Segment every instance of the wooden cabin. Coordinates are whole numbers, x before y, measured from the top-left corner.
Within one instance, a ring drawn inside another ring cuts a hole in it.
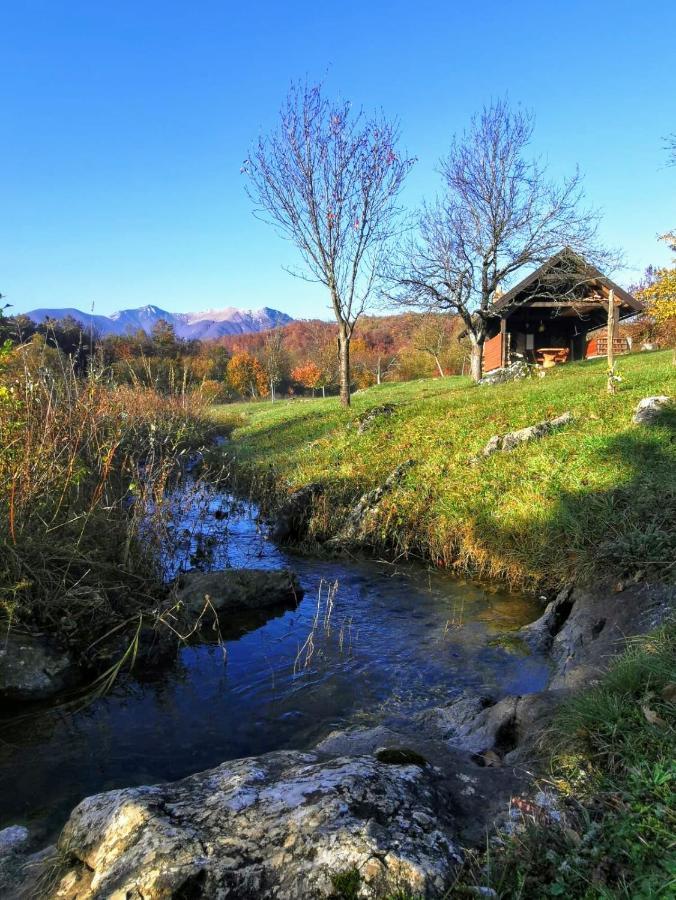
[[[605,354],[608,345],[604,330],[608,319],[608,302],[611,290],[615,293],[616,321],[634,316],[644,308],[638,300],[568,248],[563,249],[506,293],[496,298],[490,310],[488,332],[483,351],[483,368],[486,373],[521,359],[547,367],[558,363],[579,360]],[[629,348],[626,337],[617,337],[615,353],[625,352]]]

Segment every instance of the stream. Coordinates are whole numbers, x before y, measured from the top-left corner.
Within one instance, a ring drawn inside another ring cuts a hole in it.
[[[221,643],[183,645],[176,664],[152,674],[122,674],[108,695],[75,712],[49,707],[0,728],[0,827],[23,823],[44,840],[53,840],[74,806],[87,795],[113,788],[177,779],[230,759],[286,748],[309,749],[332,730],[352,725],[403,724],[412,713],[446,703],[467,688],[499,695],[540,691],[548,681],[548,662],[511,641],[497,638],[537,618],[543,608],[535,597],[453,578],[417,564],[357,559],[312,558],[276,546],[258,524],[256,509],[212,488],[189,481],[168,498],[172,521],[163,543],[163,560],[168,578],[191,566],[220,569],[227,567],[292,568],[306,592],[296,610],[267,610],[236,617]]]

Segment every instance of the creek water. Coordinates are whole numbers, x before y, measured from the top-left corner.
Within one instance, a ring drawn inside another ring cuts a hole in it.
[[[537,618],[542,606],[536,598],[450,577],[415,564],[358,559],[320,559],[296,554],[273,544],[257,523],[256,510],[208,487],[188,483],[169,498],[172,524],[163,538],[163,558],[168,578],[185,568],[288,567],[296,572],[306,593],[297,608],[236,616],[221,642],[184,645],[175,664],[152,674],[122,674],[108,694],[76,712],[51,707],[0,726],[0,825],[25,824],[44,839],[53,839],[73,807],[85,796],[108,789],[180,778],[228,759],[286,748],[306,749],[334,729],[356,724],[402,725],[415,711],[446,703],[465,689],[477,689],[497,696],[543,689],[548,677],[547,660],[499,637]]]

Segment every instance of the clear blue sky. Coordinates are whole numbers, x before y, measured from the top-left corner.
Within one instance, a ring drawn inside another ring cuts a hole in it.
[[[589,199],[605,211],[603,237],[625,249],[629,267],[618,276],[627,284],[650,262],[665,263],[670,255],[656,243],[656,235],[676,226],[676,168],[667,168],[663,137],[676,129],[676,3],[665,0],[567,0],[563,2],[453,2],[271,2],[247,3],[134,0],[5,0],[0,5],[0,116],[0,289],[18,312],[39,306],[74,306],[103,313],[153,303],[175,312],[225,306],[274,306],[297,316],[329,316],[321,289],[290,277],[281,266],[297,261],[292,247],[252,216],[239,168],[253,138],[272,125],[290,79],[324,77],[329,90],[400,119],[406,149],[419,160],[407,186],[405,200],[412,207],[436,190],[435,166],[451,138],[483,103],[502,93],[536,111],[536,150],[546,156],[555,175],[582,166]]]

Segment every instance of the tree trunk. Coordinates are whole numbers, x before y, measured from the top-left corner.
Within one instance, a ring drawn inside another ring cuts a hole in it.
[[[470,335],[471,349],[470,370],[470,374],[473,380],[477,382],[481,379],[483,362],[482,358],[484,338],[479,339]]]
[[[323,384],[322,387],[322,397],[325,398],[326,396],[325,390],[325,386]]]
[[[345,406],[350,406],[350,363],[349,358],[350,338],[346,328],[342,325],[339,330],[339,358],[340,380],[340,403]]]
[[[434,359],[439,372],[440,377],[444,378],[444,372],[439,360],[438,356],[435,354],[433,354]]]
[[[274,403],[275,399],[275,387],[274,380],[271,379],[270,386],[271,384],[271,402]]]
[[[615,393],[614,346],[616,319],[616,311],[614,294],[614,290],[611,289],[609,294],[608,309],[607,332],[607,351],[608,373],[607,391],[611,394]]]
[[[377,364],[376,377],[376,381],[377,385],[381,385],[381,360],[379,356]]]

